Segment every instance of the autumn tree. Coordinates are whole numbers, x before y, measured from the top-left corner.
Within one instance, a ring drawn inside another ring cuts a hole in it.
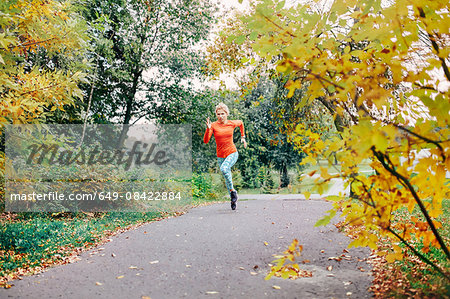
[[[78,61],[86,49],[85,24],[68,1],[31,1],[20,0],[16,1],[3,1],[1,5],[0,24],[0,100],[0,126],[9,123],[17,124],[35,122],[40,120],[57,109],[64,110],[63,106],[72,104],[75,97],[81,97],[81,91],[78,87],[79,82],[83,80],[85,75],[82,71],[85,66],[71,64],[69,60]],[[58,56],[66,56],[65,65],[51,59]],[[43,63],[36,57],[40,55],[49,58]]]
[[[83,96],[78,84],[85,79],[85,72],[90,64],[82,59],[86,49],[86,26],[69,1],[33,1],[21,0],[13,1],[7,0],[0,3],[0,128],[2,132],[5,125],[10,124],[38,123],[47,120],[59,111],[63,113],[69,107],[74,107],[74,100]],[[4,133],[1,137],[0,160],[0,177],[4,177]],[[3,182],[0,187],[0,197],[4,198]]]
[[[376,247],[380,237],[393,239],[393,251],[386,256],[388,261],[399,260],[408,249],[448,278],[442,265],[438,265],[425,254],[432,247],[439,248],[449,261],[450,255],[446,242],[438,231],[442,225],[437,218],[442,214],[442,201],[450,196],[447,175],[450,167],[449,94],[450,73],[448,68],[449,54],[449,1],[417,1],[413,0],[385,1],[368,1],[336,0],[328,7],[320,7],[317,1],[310,1],[310,5],[286,6],[284,1],[263,1],[256,5],[254,12],[243,20],[252,36],[257,36],[251,47],[267,61],[276,58],[276,70],[292,78],[285,84],[290,96],[299,88],[307,88],[307,95],[297,104],[301,106],[319,100],[327,103],[335,118],[342,117],[348,120],[348,125],[340,128],[340,136],[328,141],[299,123],[292,132],[296,144],[310,156],[304,162],[314,163],[317,157],[329,158],[334,153],[341,166],[337,175],[330,175],[325,167],[321,169],[322,182],[317,187],[319,191],[334,178],[339,177],[352,184],[356,201],[345,196],[333,197],[334,208],[320,223],[326,223],[341,209],[346,224],[364,228],[352,232],[357,237],[350,245]],[[417,207],[422,217],[412,217],[406,222],[393,222],[395,213],[405,207],[411,212]],[[369,176],[359,173],[359,163],[368,159],[375,173]]]

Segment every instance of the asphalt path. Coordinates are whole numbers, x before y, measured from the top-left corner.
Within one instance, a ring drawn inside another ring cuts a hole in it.
[[[325,227],[314,227],[315,222],[331,208],[331,204],[322,200],[304,200],[299,195],[273,196],[258,195],[256,200],[240,200],[236,211],[231,211],[229,203],[223,203],[191,209],[184,215],[146,224],[138,228],[113,237],[110,242],[83,254],[77,262],[51,268],[45,272],[14,281],[12,289],[0,289],[0,298],[205,298],[370,298],[369,287],[371,283],[370,266],[364,261],[371,252],[366,248],[345,249],[351,240],[337,231],[333,223]],[[304,249],[299,261],[301,269],[312,271],[312,277],[286,280],[280,278],[264,279],[269,269],[268,265],[274,259],[273,255],[285,251],[295,237]],[[335,259],[343,255],[341,262]]]

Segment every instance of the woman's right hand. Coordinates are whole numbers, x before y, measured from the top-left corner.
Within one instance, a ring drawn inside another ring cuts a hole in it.
[[[212,128],[211,127],[211,122],[209,116],[206,120],[206,124],[208,129]]]

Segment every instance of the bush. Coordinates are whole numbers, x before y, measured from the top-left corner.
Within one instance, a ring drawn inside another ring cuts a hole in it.
[[[238,190],[243,188],[243,181],[244,181],[240,171],[239,170],[235,170],[231,172],[233,173],[232,174],[233,184],[234,189]]]
[[[263,177],[263,185],[262,183],[261,189],[262,193],[269,194],[270,194],[274,193],[273,188],[274,190],[275,184],[270,169],[265,169]]]
[[[219,197],[210,175],[206,173],[193,173],[192,178],[192,193],[193,199],[216,199]]]

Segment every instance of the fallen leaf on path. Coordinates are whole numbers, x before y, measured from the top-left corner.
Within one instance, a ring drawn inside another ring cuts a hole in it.
[[[190,268],[192,266],[190,265],[186,265],[187,268]]]
[[[346,294],[347,296],[351,296],[352,294],[352,292],[347,292]]]
[[[239,267],[240,270],[245,270],[245,268],[243,267]]]
[[[218,294],[218,292],[216,291],[207,291],[206,294]]]
[[[256,272],[251,271],[250,274],[253,275],[258,275],[258,273]]]
[[[116,254],[112,253],[111,255],[112,257],[116,257]]]
[[[96,282],[96,285],[99,286],[104,285],[102,283],[98,282]]]
[[[137,269],[139,267],[135,266],[130,266],[129,269]]]
[[[252,268],[254,269],[258,269],[259,267],[260,266],[256,265]]]
[[[269,245],[268,242],[264,242],[264,245],[267,246]]]
[[[328,260],[333,260],[340,261],[343,259],[340,257],[329,257]]]
[[[342,259],[349,260],[353,259],[351,258],[353,257],[343,254],[340,256]]]
[[[310,263],[310,260],[306,259],[302,261],[302,264]]]
[[[332,271],[333,267],[333,265],[332,267],[331,265],[327,267],[328,272],[329,271]]]
[[[321,250],[320,253],[325,253],[325,251],[323,250]]]
[[[120,279],[124,278],[124,275],[119,275],[121,276],[117,276],[116,279]]]
[[[160,262],[157,260],[153,261],[150,261],[149,264],[155,264]]]
[[[350,281],[346,281],[348,282],[343,282],[345,286],[347,286],[353,283]]]
[[[277,289],[277,290],[281,289],[281,287],[276,285],[275,286],[274,284],[273,289]]]
[[[141,299],[151,299],[151,297],[147,296],[142,296]]]

